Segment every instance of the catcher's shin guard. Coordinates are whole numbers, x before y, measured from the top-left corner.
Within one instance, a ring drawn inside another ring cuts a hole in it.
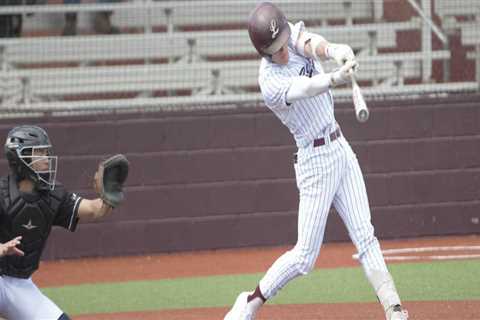
[[[57,319],[60,320],[71,320],[71,318],[65,313],[64,313]]]

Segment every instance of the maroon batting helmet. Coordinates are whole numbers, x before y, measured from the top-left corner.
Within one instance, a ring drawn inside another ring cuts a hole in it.
[[[248,22],[248,29],[250,38],[254,46],[261,56],[270,56],[279,50],[289,39],[291,32],[287,19],[281,10],[271,3],[267,2],[262,2],[251,12]]]

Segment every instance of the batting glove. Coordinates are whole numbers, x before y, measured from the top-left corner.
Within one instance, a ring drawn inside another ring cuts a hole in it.
[[[334,59],[339,66],[343,66],[346,62],[351,60],[355,60],[355,55],[351,47],[347,45],[343,44],[330,44],[326,47],[325,51],[327,58]]]
[[[347,60],[344,65],[343,65],[337,70],[331,73],[331,86],[333,87],[351,82],[351,75],[354,75],[356,71],[358,68],[358,63],[354,60]]]

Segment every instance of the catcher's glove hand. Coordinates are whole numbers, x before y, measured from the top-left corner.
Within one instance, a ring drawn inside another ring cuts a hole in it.
[[[129,167],[129,163],[126,157],[120,153],[101,162],[94,177],[94,188],[101,199],[108,205],[114,208],[120,205],[124,198],[123,187],[128,175]]]

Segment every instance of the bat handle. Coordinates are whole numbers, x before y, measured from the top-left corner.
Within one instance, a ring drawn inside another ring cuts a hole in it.
[[[353,73],[351,73],[350,76],[352,87],[355,85],[358,85],[355,77]]]

